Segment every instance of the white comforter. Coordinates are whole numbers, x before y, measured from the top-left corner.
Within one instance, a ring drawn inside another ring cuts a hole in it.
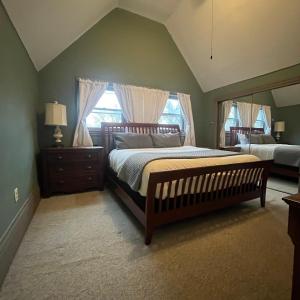
[[[274,159],[274,152],[277,147],[282,146],[288,147],[290,145],[282,144],[250,144],[252,145],[246,144],[239,144],[235,146],[241,147],[241,152],[247,154],[245,153],[249,153],[258,157],[262,160],[270,160]]]
[[[127,159],[131,156],[136,153],[146,152],[153,153],[169,153],[169,152],[174,150],[176,151],[180,150],[184,155],[184,152],[188,152],[196,148],[197,147],[189,146],[183,146],[183,147],[161,148],[151,148],[129,149],[121,149],[119,150],[115,149],[111,151],[109,155],[109,160],[110,166],[118,175],[122,166],[126,160]],[[209,150],[209,148],[201,148],[199,149],[205,150]]]
[[[174,159],[176,158],[169,159],[153,160],[144,167],[141,184],[139,192],[142,196],[146,196],[148,184],[150,173],[154,172],[165,171],[188,168],[204,167],[237,163],[241,163],[257,161],[260,159],[252,155],[233,155],[235,156],[215,157],[200,158],[184,159]],[[162,148],[154,148],[132,149],[112,150],[109,155],[109,162],[110,166],[118,175],[121,168],[127,158],[136,153],[145,152],[169,152],[173,150],[181,150],[183,154],[187,151],[190,151],[197,148],[190,146],[182,146],[184,147]],[[200,148],[206,150],[210,148]],[[166,194],[167,190],[163,192]]]

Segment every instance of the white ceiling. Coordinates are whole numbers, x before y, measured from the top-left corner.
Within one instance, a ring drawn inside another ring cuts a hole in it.
[[[114,8],[116,7],[118,1],[108,0],[17,0],[2,0],[11,19],[31,58],[38,71],[47,64],[76,40],[102,18]]]
[[[214,0],[213,60],[210,59],[211,31],[211,10],[212,0],[74,0],[2,0],[29,54],[38,70],[42,68],[114,8],[119,7],[133,12],[165,24],[198,81],[204,91],[210,90],[300,63],[300,0],[294,0],[225,0]]]
[[[118,0],[118,7],[122,8],[135,13],[156,21],[163,23],[167,20],[176,8],[181,0]]]
[[[299,105],[300,103],[300,84],[296,84],[296,85],[289,86],[277,89],[272,90],[272,92],[273,98],[277,107],[282,107],[295,105]]]
[[[214,21],[213,60],[210,60],[211,20],[211,0],[183,0],[167,22],[167,27],[176,43],[189,65],[203,90],[206,91],[271,72],[279,69],[300,63],[300,0],[214,0]]]

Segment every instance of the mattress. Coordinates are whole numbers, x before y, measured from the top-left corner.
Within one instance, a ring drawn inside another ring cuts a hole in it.
[[[176,159],[178,158],[156,160],[152,161],[146,165],[143,171],[141,183],[140,187],[138,191],[141,196],[146,196],[147,192],[149,177],[152,172],[157,172],[174,170],[192,168],[205,167],[239,163],[243,163],[259,161],[259,158],[253,155],[246,154],[242,155],[238,155],[222,157],[211,157],[187,159]],[[109,156],[109,163],[112,170],[117,174],[118,174],[126,159],[135,153],[138,153],[143,151],[163,153],[167,151],[177,151],[180,149],[182,153],[190,151],[196,147],[186,146],[181,147],[167,148],[155,148],[133,149],[112,150]],[[196,190],[200,187],[200,183],[197,188],[195,186],[194,179],[192,179],[192,191]],[[171,189],[171,196],[174,196],[175,185],[173,182]],[[163,195],[163,199],[167,193],[168,187],[169,186],[165,185]],[[188,192],[181,190],[181,182],[179,188],[179,194]],[[210,150],[207,148],[200,148],[206,150]],[[210,186],[208,190],[212,190]]]

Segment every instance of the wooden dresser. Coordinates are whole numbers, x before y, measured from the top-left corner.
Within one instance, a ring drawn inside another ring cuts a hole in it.
[[[41,150],[41,173],[42,195],[44,197],[48,197],[54,194],[65,193],[70,193],[81,192],[93,189],[103,190],[103,177],[104,173],[103,154],[104,154],[103,147],[68,147],[64,148],[46,148]]]

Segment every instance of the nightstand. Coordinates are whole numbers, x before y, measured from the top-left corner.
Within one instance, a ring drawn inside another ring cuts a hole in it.
[[[241,147],[235,146],[225,146],[223,147],[219,147],[220,150],[230,151],[235,152],[239,152],[241,151]]]
[[[41,170],[42,192],[42,197],[48,197],[54,194],[69,193],[81,192],[94,189],[103,191],[104,185],[103,181],[104,173],[103,155],[104,155],[103,147],[66,147],[64,148],[47,148],[41,150]]]

